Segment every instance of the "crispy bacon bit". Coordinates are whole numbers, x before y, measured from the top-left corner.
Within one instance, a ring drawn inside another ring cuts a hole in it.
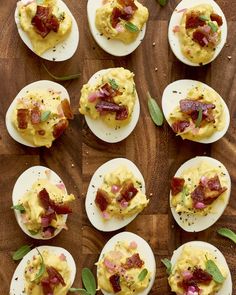
[[[28,125],[29,115],[29,110],[27,109],[17,109],[17,116],[18,128],[21,129],[27,129]]]
[[[53,136],[56,138],[60,137],[68,126],[69,123],[68,123],[67,119],[61,119],[60,121],[53,126]]]
[[[68,99],[64,99],[61,103],[61,105],[64,115],[67,119],[73,119],[74,117],[72,111],[70,107],[70,103],[69,103]]]
[[[144,261],[140,259],[140,257],[138,253],[134,254],[130,257],[127,258],[125,264],[122,264],[122,268],[123,267],[126,269],[136,268],[140,268],[144,265]]]
[[[206,39],[206,35],[199,29],[198,29],[194,31],[193,34],[193,40],[199,44],[199,45],[203,47],[207,45],[205,39]]]
[[[186,99],[182,99],[184,100],[180,100],[180,108],[181,112],[182,112],[189,115],[193,113],[191,112],[199,111],[201,109],[203,111],[209,110],[210,109],[214,109],[215,107],[215,105],[214,104],[210,104],[199,102],[201,101]]]
[[[120,277],[119,274],[116,274],[112,275],[109,279],[109,280],[112,286],[114,293],[117,293],[121,291],[120,281]]]
[[[212,21],[216,21],[218,25],[218,26],[222,26],[223,25],[223,21],[221,16],[215,13],[212,13],[210,16],[210,17]]]
[[[173,177],[171,181],[171,194],[174,196],[178,194],[178,193],[182,191],[185,183],[185,179],[183,178]]]
[[[42,278],[40,282],[41,285],[43,290],[43,294],[45,295],[49,295],[53,294],[53,289],[50,283],[50,281],[48,277],[44,277],[46,278]]]
[[[107,83],[103,85],[100,89],[100,96],[102,100],[107,101],[114,102],[113,99],[114,97],[123,94],[117,89],[113,89],[111,85]]]
[[[43,189],[38,193],[38,197],[44,209],[48,210],[50,206],[50,197],[46,189],[45,188]]]
[[[46,132],[44,131],[46,130],[40,129],[42,130],[38,130],[38,134],[42,136],[44,136]]]
[[[103,189],[98,189],[95,200],[96,205],[99,207],[102,212],[106,210],[110,202],[109,197],[106,191],[102,190]]]
[[[187,14],[186,19],[186,23],[185,25],[186,29],[195,28],[199,27],[200,26],[204,26],[205,22],[205,21],[200,18],[199,17],[199,13],[197,13],[193,11],[191,13]]]
[[[138,8],[134,2],[134,0],[118,0],[118,2],[122,7],[122,9],[118,8],[119,7],[114,7],[112,11],[111,18],[111,24],[113,28],[116,28],[121,19],[128,21],[129,20],[133,17],[134,13]]]
[[[66,286],[65,282],[62,276],[61,275],[54,267],[50,266],[51,267],[47,267],[46,269],[49,276],[50,282],[53,282],[53,284],[59,284],[59,282],[62,286]]]
[[[116,114],[116,120],[123,120],[127,119],[128,115],[128,110],[125,106],[121,106],[117,104],[112,102],[105,101],[101,100],[103,101],[98,102],[95,107],[97,110],[97,111],[102,113],[105,112],[115,112]]]
[[[45,213],[46,214],[41,215],[41,223],[42,227],[46,228],[46,227],[50,226],[51,222],[56,219],[56,215],[54,211],[55,210],[49,210],[51,211],[47,210],[50,211]]]
[[[194,190],[191,194],[191,197],[193,201],[193,207],[197,209],[199,209],[199,208],[198,204],[201,203],[205,205],[208,205],[214,202],[214,200],[218,198],[221,194],[227,190],[227,188],[226,187],[222,187],[220,183],[219,177],[217,175],[212,178],[205,180],[204,179],[204,183],[200,180],[199,184]]]
[[[35,107],[35,108],[31,110],[30,115],[31,119],[31,123],[34,124],[32,125],[39,124],[41,120],[41,110],[40,112],[39,108]]]
[[[122,188],[120,192],[120,194],[122,198],[120,201],[124,200],[123,199],[127,202],[131,201],[136,195],[138,192],[138,191],[134,186],[133,182],[131,181],[127,181]]]
[[[53,15],[51,11],[52,9],[48,7],[41,6],[37,6],[37,9],[36,14],[32,19],[31,24],[35,27],[35,31],[43,37],[41,38],[45,38],[49,33],[52,29],[55,32],[57,32],[59,28],[59,24],[60,26],[58,19]]]
[[[55,228],[51,226],[50,226],[43,228],[42,235],[44,238],[49,238],[54,236]]]
[[[190,122],[188,121],[183,121],[179,120],[175,122],[174,122],[171,127],[172,127],[173,131],[176,133],[180,133],[184,132],[186,128],[190,126]]]
[[[212,277],[209,273],[205,271],[200,268],[196,267],[197,268],[194,268],[192,275],[189,279],[184,279],[183,281],[179,282],[178,281],[178,286],[184,290],[186,292],[188,292],[191,287],[192,287],[193,294],[194,292],[198,292],[200,291],[200,287],[199,289],[198,284],[209,285],[211,282],[213,278]]]

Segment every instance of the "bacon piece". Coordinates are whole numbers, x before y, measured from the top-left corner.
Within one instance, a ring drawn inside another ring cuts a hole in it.
[[[116,274],[112,275],[109,279],[109,280],[112,286],[114,293],[117,293],[121,291],[120,281],[120,277],[119,274]]]
[[[171,125],[172,129],[175,133],[183,133],[181,132],[185,131],[186,128],[190,126],[190,122],[189,121],[185,121],[179,120],[177,121],[176,121]]]
[[[44,213],[46,214],[41,215],[41,223],[42,227],[46,227],[50,226],[51,222],[56,219],[56,215],[54,211],[55,210],[50,210],[49,208],[48,212]]]
[[[53,126],[53,136],[56,138],[60,137],[68,126],[69,124],[67,120],[68,119],[61,119],[60,121]]]
[[[38,197],[40,201],[40,202],[44,209],[48,210],[50,206],[50,197],[46,189],[44,188],[38,193]]]
[[[96,108],[98,112],[115,112],[116,114],[116,120],[125,120],[128,116],[128,110],[126,107],[118,105],[118,104],[111,102],[105,101],[101,100],[103,101],[98,102],[95,107]]]
[[[205,117],[206,118],[213,114],[208,113],[208,111],[215,109],[215,105],[213,104],[209,104],[194,100],[186,99],[182,99],[184,100],[180,100],[180,111],[186,114],[191,115],[192,119],[197,119],[199,110],[202,110]]]
[[[40,282],[41,285],[43,290],[43,294],[46,295],[52,295],[53,293],[53,289],[50,283],[50,281],[48,277],[44,277],[46,278],[42,278]]]
[[[37,131],[39,135],[44,136],[46,132],[44,132],[46,131],[42,129]]]
[[[144,262],[144,261],[140,259],[140,257],[138,253],[137,253],[135,254],[134,254],[130,257],[127,258],[125,264],[122,264],[122,268],[123,267],[126,269],[137,268],[141,268],[143,266]]]
[[[174,196],[178,194],[178,193],[182,191],[185,183],[185,179],[183,178],[173,177],[171,181],[171,194]]]
[[[134,13],[138,8],[134,2],[134,0],[118,0],[118,2],[122,7],[122,9],[115,7],[113,8],[110,21],[113,28],[116,28],[121,19],[128,21],[129,20],[133,17]]]
[[[207,45],[205,39],[207,38],[206,34],[201,31],[203,30],[198,29],[194,31],[193,34],[193,40],[199,44],[199,45],[203,47]]]
[[[48,273],[50,282],[53,282],[53,284],[56,284],[56,281],[62,285],[62,286],[66,286],[65,282],[62,276],[61,275],[54,267],[50,266],[51,267],[46,267],[47,273]]]
[[[113,89],[111,85],[107,83],[103,85],[100,89],[100,95],[101,99],[107,101],[114,102],[113,99],[113,97],[123,94],[117,89]]]
[[[18,128],[21,129],[27,129],[28,125],[29,115],[29,110],[27,109],[17,109],[17,118]]]
[[[31,110],[30,115],[31,119],[31,123],[34,124],[32,125],[39,124],[41,120],[41,110],[40,112],[39,108],[35,107],[35,108]]]
[[[67,119],[73,119],[74,117],[72,111],[70,107],[70,103],[69,103],[68,99],[64,99],[63,101],[62,99],[61,106],[64,114]]]
[[[105,211],[110,203],[109,196],[107,192],[101,189],[98,189],[97,192],[95,200],[95,202],[97,206],[102,212]]]
[[[205,25],[205,21],[200,18],[199,17],[199,13],[197,13],[193,11],[192,12],[186,15],[186,19],[185,28],[187,29],[194,28],[198,28],[199,26],[203,26]]]
[[[207,181],[207,186],[208,186],[210,190],[214,190],[218,191],[222,189],[219,177],[217,176],[219,175],[215,175],[215,176]]]
[[[120,20],[122,13],[120,9],[116,7],[114,7],[112,11],[112,12],[110,20],[112,27],[115,28],[120,21]]]
[[[57,204],[51,200],[51,206],[57,214],[67,214],[72,213],[72,209],[68,206],[67,205]]]
[[[218,26],[222,26],[223,25],[223,21],[221,16],[215,13],[212,13],[210,16],[210,17],[212,21],[216,21],[218,25]]]
[[[131,201],[134,198],[138,192],[138,191],[134,186],[133,182],[131,181],[127,181],[122,188],[120,192],[121,197],[122,197],[119,201],[121,202],[123,199],[127,202]]]
[[[118,2],[121,6],[126,7],[131,7],[134,11],[138,9],[138,8],[135,3],[134,0],[118,0]]]
[[[39,6],[38,4],[36,13],[35,15],[32,19],[31,23],[34,27],[36,32],[42,36],[42,38],[45,38],[49,33],[52,29],[55,32],[57,32],[59,28],[59,22],[57,18],[51,12],[52,9],[49,7]]]

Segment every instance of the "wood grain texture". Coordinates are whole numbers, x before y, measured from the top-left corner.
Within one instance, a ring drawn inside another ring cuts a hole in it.
[[[233,278],[233,285],[236,286],[236,272],[235,245],[216,234],[217,228],[224,226],[236,230],[236,106],[235,102],[236,92],[236,1],[220,0],[215,1],[222,7],[228,22],[229,32],[227,44],[220,55],[212,64],[199,68],[191,68],[176,60],[168,45],[167,36],[168,21],[173,10],[179,1],[170,0],[165,8],[160,8],[156,0],[141,0],[149,9],[150,13],[146,36],[140,47],[132,54],[124,58],[116,58],[106,53],[97,46],[90,33],[87,22],[86,9],[87,0],[65,0],[77,20],[80,30],[80,43],[76,54],[68,61],[59,63],[45,62],[48,68],[56,74],[81,72],[81,79],[62,83],[68,89],[75,117],[66,133],[49,148],[32,149],[25,147],[13,141],[8,135],[5,125],[5,114],[12,100],[23,86],[37,80],[50,78],[42,67],[42,60],[32,53],[23,43],[18,35],[14,21],[15,0],[1,1],[0,17],[0,74],[1,80],[0,103],[0,196],[1,200],[0,213],[0,295],[8,294],[11,278],[16,266],[11,257],[11,253],[24,244],[41,245],[45,243],[32,240],[25,235],[17,225],[11,206],[11,194],[15,181],[25,169],[38,164],[48,166],[61,176],[70,192],[75,194],[74,212],[68,219],[69,230],[61,233],[55,238],[47,242],[48,245],[57,245],[65,248],[74,256],[77,266],[77,274],[74,286],[81,285],[80,276],[82,267],[89,267],[96,273],[95,263],[103,246],[116,233],[102,233],[92,227],[86,215],[84,205],[86,191],[92,174],[101,164],[115,157],[126,157],[134,162],[140,169],[146,181],[147,192],[150,196],[150,205],[130,224],[124,229],[138,234],[149,242],[155,254],[157,266],[156,280],[150,295],[170,295],[165,269],[160,260],[165,257],[170,258],[174,249],[190,240],[202,240],[211,243],[220,249],[227,259]],[[231,125],[226,135],[215,144],[205,145],[181,140],[175,136],[166,123],[160,128],[156,128],[151,120],[148,112],[146,95],[147,89],[161,104],[161,96],[164,89],[171,81],[184,78],[200,80],[208,84],[221,94],[229,107],[231,118]],[[223,162],[229,171],[232,179],[232,192],[230,202],[223,215],[215,225],[200,233],[186,233],[174,222],[168,205],[169,181],[181,164],[196,155],[206,155],[214,157]],[[122,66],[134,72],[141,105],[141,113],[139,121],[133,133],[123,142],[115,144],[107,144],[96,138],[89,130],[83,118],[78,112],[80,89],[93,73],[103,68]],[[232,56],[231,61],[226,56]]]

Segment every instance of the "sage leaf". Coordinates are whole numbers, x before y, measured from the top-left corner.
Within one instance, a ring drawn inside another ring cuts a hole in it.
[[[44,0],[36,0],[37,5],[42,5],[44,2]]]
[[[209,18],[208,17],[204,15],[200,15],[199,18],[204,21],[209,21]]]
[[[28,246],[30,245],[25,245],[21,247],[16,251],[14,252],[12,256],[13,260],[18,261],[16,260],[20,260],[29,252],[30,252],[32,245]]]
[[[148,106],[149,112],[150,114],[152,119],[157,126],[162,126],[164,119],[163,113],[162,112],[156,101],[156,100],[151,97],[149,92],[147,92],[148,100]]]
[[[47,121],[51,113],[51,111],[44,111],[41,115],[40,121],[43,122]]]
[[[96,293],[96,282],[93,274],[90,269],[86,268],[83,268],[82,271],[82,281],[85,288],[87,292],[91,295],[95,295]]]
[[[109,83],[114,90],[118,89],[119,85],[118,87],[118,84],[117,84],[115,79],[109,79]]]
[[[37,235],[39,231],[28,230],[31,235]]]
[[[171,261],[169,259],[165,258],[160,261],[165,265],[167,274],[170,275],[171,274],[172,266]]]
[[[203,112],[201,108],[200,110],[199,108],[198,115],[195,125],[196,128],[199,128],[201,124],[203,116]]]
[[[221,228],[217,230],[218,234],[219,234],[231,240],[235,243],[236,243],[236,233],[231,230],[227,228]]]
[[[138,32],[139,30],[137,26],[130,22],[126,22],[125,24],[125,28],[131,32]]]
[[[57,81],[64,81],[77,79],[79,78],[81,74],[80,73],[68,75],[57,77],[59,76],[56,76],[49,71],[44,64],[42,64],[44,68],[50,77]]]
[[[138,278],[139,281],[143,281],[147,275],[148,274],[148,270],[145,268],[139,273]]]
[[[12,209],[20,211],[20,213],[24,213],[25,211],[25,209],[23,205],[21,204],[17,204],[19,205],[14,205],[10,208]]]
[[[90,295],[85,289],[79,288],[70,288],[69,291],[72,292],[78,292],[82,295]]]
[[[158,2],[161,6],[165,6],[167,4],[168,0],[158,0]]]
[[[207,260],[206,263],[206,271],[210,274],[212,275],[214,281],[220,284],[224,282],[225,278],[224,277],[217,266],[213,260]]]
[[[186,197],[189,193],[187,186],[184,186],[182,192],[182,196],[181,194],[182,198],[182,203],[185,204],[185,201]]]
[[[217,32],[218,28],[219,27],[212,22],[208,22],[208,24],[210,27],[212,31],[213,32]]]
[[[46,268],[43,257],[42,256],[42,255],[38,249],[36,248],[37,251],[40,256],[41,259],[40,268],[38,272],[35,277],[31,282],[34,282],[38,280],[42,277],[46,270]]]

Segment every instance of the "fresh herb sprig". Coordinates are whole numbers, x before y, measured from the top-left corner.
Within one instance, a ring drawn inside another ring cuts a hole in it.
[[[220,234],[220,235],[225,237],[231,240],[236,244],[236,233],[231,230],[227,228],[221,228],[217,230],[218,234]]]
[[[115,79],[109,79],[109,83],[112,88],[112,89],[116,90],[120,87],[119,86],[116,81]]]
[[[201,124],[203,116],[203,112],[201,108],[200,110],[199,108],[198,115],[195,125],[196,128],[199,128]]]
[[[148,100],[148,106],[149,112],[151,116],[152,119],[157,126],[162,126],[164,119],[164,117],[162,111],[158,105],[155,99],[152,98],[149,92],[147,92]]]
[[[125,27],[128,31],[133,32],[138,32],[139,30],[139,28],[137,26],[130,22],[126,22],[125,25]]]
[[[90,269],[86,268],[83,268],[82,271],[82,281],[85,288],[70,288],[69,291],[72,292],[78,292],[83,295],[95,295],[96,293],[96,282],[93,274]]]
[[[41,116],[40,121],[43,122],[47,121],[51,113],[52,112],[48,110],[43,112],[42,112]]]
[[[56,76],[50,72],[44,64],[43,65],[42,63],[43,67],[50,77],[57,81],[65,81],[77,79],[79,78],[81,74],[80,73],[68,75],[62,76]]]
[[[145,268],[139,273],[138,278],[138,279],[140,282],[144,280],[148,273],[148,270]]]
[[[222,284],[223,283],[225,279],[221,272],[220,271],[218,267],[213,260],[207,260],[206,263],[206,271],[210,274],[212,275],[213,279],[216,283]]]
[[[167,274],[170,275],[172,270],[172,264],[170,260],[166,258],[162,259],[161,258],[161,262],[165,265]]]
[[[46,270],[46,268],[43,257],[39,250],[36,248],[37,251],[40,256],[41,260],[40,267],[38,272],[35,277],[31,282],[33,282],[37,281],[42,277]]]
[[[19,249],[14,252],[12,256],[13,260],[17,261],[22,259],[28,252],[30,252],[32,245],[23,245],[23,246],[19,248]]]
[[[25,211],[25,209],[23,205],[21,204],[16,204],[18,205],[14,205],[10,208],[12,209],[20,211],[20,213],[24,213]]]

